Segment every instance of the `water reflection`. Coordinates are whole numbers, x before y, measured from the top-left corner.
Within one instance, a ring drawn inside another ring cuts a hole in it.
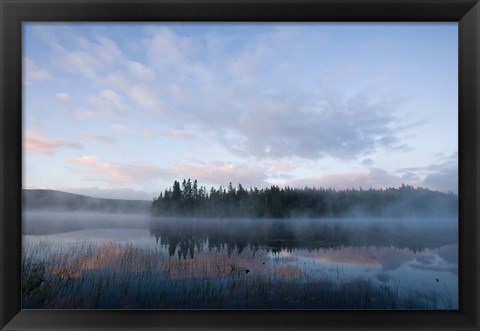
[[[453,244],[434,249],[426,249],[420,252],[414,252],[410,250],[387,247],[379,248],[359,248],[345,247],[341,250],[335,249],[320,249],[316,251],[300,250],[282,251],[271,256],[291,267],[299,266],[304,270],[306,266],[310,274],[314,274],[326,270],[332,274],[342,269],[342,281],[347,280],[362,279],[375,280],[381,283],[393,283],[403,291],[414,290],[420,291],[426,288],[439,288],[444,292],[446,288],[453,301],[457,302],[458,258],[458,244]]]
[[[196,307],[231,307],[235,308],[248,307],[313,308],[352,307],[383,308],[434,307],[458,308],[458,252],[456,219],[391,219],[261,220],[183,219],[141,218],[139,222],[134,218],[120,218],[119,227],[113,226],[115,221],[103,215],[96,224],[94,215],[89,215],[86,226],[78,220],[61,222],[61,216],[35,218],[30,215],[29,222],[37,221],[34,227],[31,223],[27,229],[36,229],[33,234],[23,236],[24,258],[45,262],[46,284],[60,284],[52,292],[51,307],[116,307],[118,300],[129,307],[172,307],[189,308],[190,302],[174,299],[200,290]],[[45,303],[37,303],[40,293],[28,297],[29,307],[44,307]],[[97,301],[87,299],[89,293],[101,285],[102,290]],[[380,301],[364,301],[365,289],[370,289]],[[349,288],[346,299],[348,303],[342,306],[338,300],[344,286]],[[249,290],[254,283],[258,291],[266,291],[263,297],[252,297]],[[63,285],[77,293],[69,299],[64,296]],[[41,224],[49,219],[52,225],[47,230],[41,230]],[[118,297],[118,289],[126,286],[123,297]],[[313,295],[307,299],[300,296],[306,290]],[[239,301],[232,300],[232,291],[236,292]],[[440,296],[446,302],[437,302]],[[321,300],[327,294],[328,300]],[[73,297],[83,298],[81,302]]]
[[[247,247],[254,249],[265,249],[272,252],[289,251],[303,249],[311,251],[325,248],[344,251],[344,247],[387,247],[404,248],[415,252],[457,243],[457,227],[455,221],[450,219],[417,219],[401,220],[397,219],[355,220],[340,219],[328,220],[257,220],[245,219],[239,220],[207,219],[154,219],[150,224],[150,232],[156,238],[160,245],[167,247],[171,257],[176,253],[182,258],[193,258],[195,250],[207,245],[209,249],[217,248],[240,253]],[[356,256],[357,261],[369,256]]]

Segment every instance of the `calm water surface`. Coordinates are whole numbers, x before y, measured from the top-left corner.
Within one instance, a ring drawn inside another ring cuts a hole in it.
[[[196,219],[152,218],[146,215],[132,216],[99,214],[25,213],[24,217],[23,236],[24,251],[39,260],[57,257],[68,251],[70,261],[75,258],[81,260],[84,269],[97,271],[123,268],[128,271],[124,264],[114,261],[125,254],[121,247],[139,249],[153,256],[169,261],[169,276],[177,279],[205,277],[220,280],[235,273],[244,277],[265,277],[274,282],[314,283],[326,279],[339,284],[366,281],[380,286],[386,285],[399,292],[399,296],[430,295],[441,297],[437,308],[458,309],[458,255],[457,224],[455,219],[391,219],[387,218],[315,219],[262,220],[256,219]],[[81,249],[75,250],[79,244],[87,244],[95,248],[90,255]],[[137,271],[146,268],[142,263]]]

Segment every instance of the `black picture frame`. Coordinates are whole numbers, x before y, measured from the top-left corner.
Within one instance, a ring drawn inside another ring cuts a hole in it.
[[[479,271],[480,233],[479,229],[480,113],[480,3],[475,0],[336,0],[261,0],[257,1],[241,0],[122,0],[118,1],[108,0],[0,0],[1,26],[0,199],[0,255],[0,330],[114,330],[168,330],[219,329],[223,330],[274,329],[278,330],[305,329],[361,329],[480,330],[479,300],[480,296]],[[151,310],[22,310],[20,277],[21,255],[22,102],[21,24],[30,21],[289,21],[374,21],[378,22],[401,21],[450,21],[459,23],[459,280],[459,311],[433,311],[297,310],[293,311],[251,310],[232,311],[184,310],[155,311]]]

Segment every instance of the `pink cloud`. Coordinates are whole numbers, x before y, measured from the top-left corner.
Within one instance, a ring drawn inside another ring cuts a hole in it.
[[[145,182],[157,178],[161,178],[169,174],[169,171],[152,164],[127,164],[115,162],[103,162],[96,156],[83,156],[81,157],[71,158],[69,162],[82,166],[87,170],[89,174],[93,174],[98,176],[102,179],[116,186],[131,183]]]
[[[299,164],[293,162],[279,161],[272,164],[272,168],[276,171],[281,172],[288,172],[297,169],[299,166]]]
[[[428,251],[416,254],[408,249],[399,249],[383,248],[369,247],[368,250],[354,248],[350,247],[346,247],[341,250],[329,250],[314,252],[302,252],[301,255],[306,255],[327,264],[338,264],[338,263],[355,265],[360,266],[372,267],[377,266],[381,267],[385,270],[393,270],[405,263],[412,260],[417,256],[421,255],[422,256],[433,255]]]
[[[73,158],[70,160],[74,163],[85,165],[93,165],[98,161],[98,157],[94,156],[84,156],[80,157]]]
[[[41,154],[53,154],[57,149],[62,148],[68,148],[81,150],[83,147],[82,145],[77,143],[67,142],[61,139],[50,138],[40,134],[27,130],[25,133],[25,138],[23,144],[24,150],[35,152]]]

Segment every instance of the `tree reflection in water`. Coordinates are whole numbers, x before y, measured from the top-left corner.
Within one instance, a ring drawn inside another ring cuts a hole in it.
[[[310,251],[322,249],[338,249],[346,247],[393,247],[401,249],[408,249],[415,252],[453,244],[457,242],[457,225],[455,219],[403,219],[347,220],[343,219],[311,220],[291,219],[285,220],[237,219],[198,219],[176,218],[154,218],[150,223],[150,232],[156,239],[159,244],[167,248],[170,256],[177,254],[179,258],[194,258],[196,251],[200,251],[204,248],[222,250],[226,249],[229,255],[234,251],[240,253],[247,247],[254,251],[262,249],[275,253],[282,251],[292,252],[297,249],[304,249]]]

